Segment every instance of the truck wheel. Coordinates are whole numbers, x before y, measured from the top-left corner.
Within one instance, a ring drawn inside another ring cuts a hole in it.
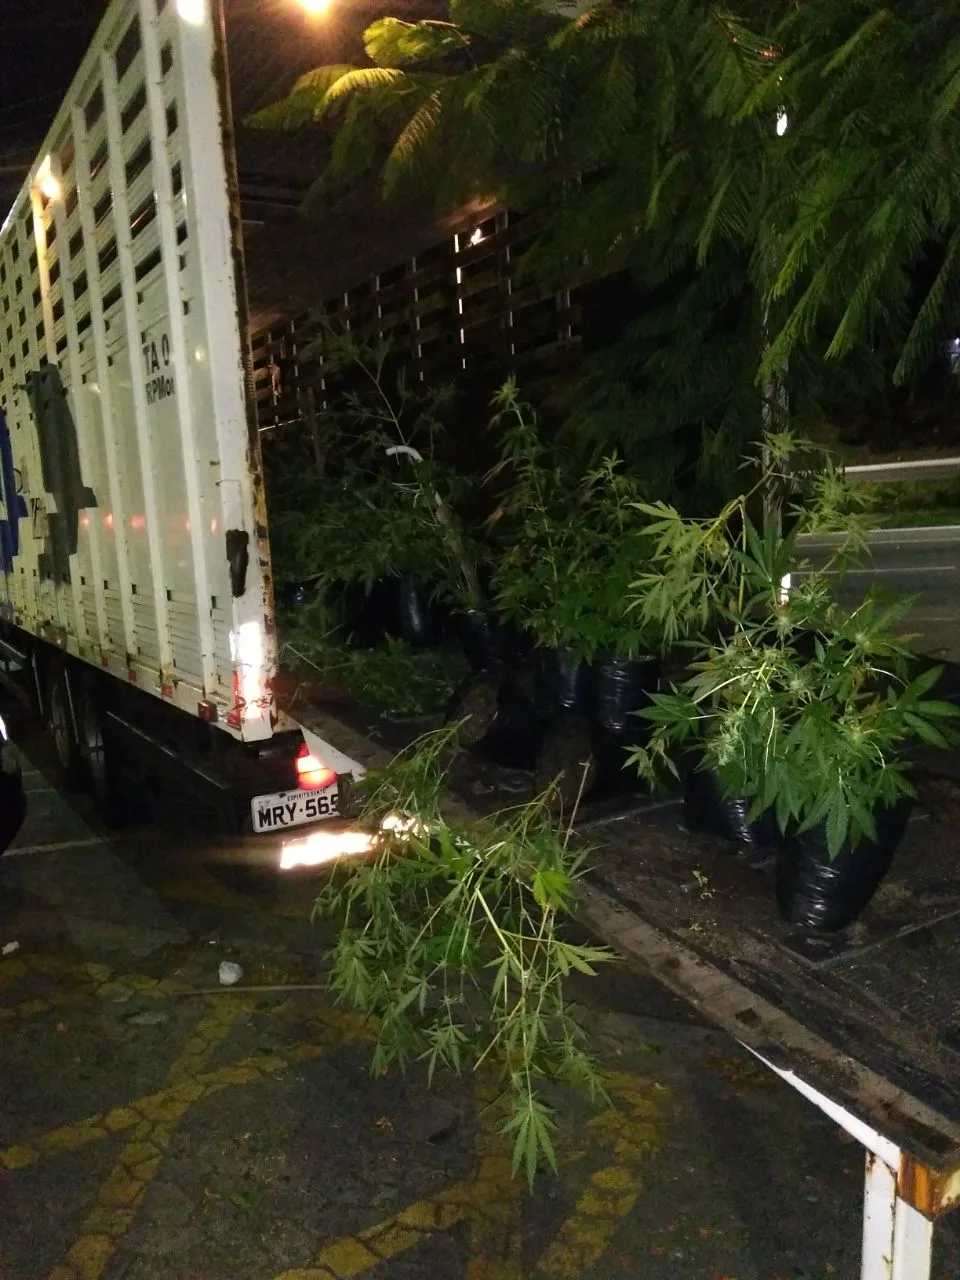
[[[46,687],[46,709],[48,726],[51,732],[64,783],[68,789],[75,790],[81,788],[83,781],[83,770],[77,728],[74,717],[75,705],[72,700],[72,690],[66,668],[57,661],[50,667]]]
[[[105,826],[115,828],[129,825],[137,819],[124,793],[122,777],[116,763],[115,751],[104,732],[104,714],[97,700],[94,689],[87,685],[81,692],[77,709],[80,752],[85,783],[93,799],[97,815]]]

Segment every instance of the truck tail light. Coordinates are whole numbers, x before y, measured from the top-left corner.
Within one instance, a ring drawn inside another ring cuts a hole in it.
[[[311,753],[307,744],[303,742],[296,759],[296,769],[299,788],[311,790],[318,789],[324,789],[334,784],[337,780],[337,774]]]

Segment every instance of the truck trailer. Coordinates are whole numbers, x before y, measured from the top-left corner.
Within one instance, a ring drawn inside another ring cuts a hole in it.
[[[0,661],[24,673],[52,734],[65,782],[88,789],[104,822],[123,822],[144,786],[208,806],[229,834],[280,836],[336,815],[343,778],[362,774],[361,764],[304,729],[276,705],[278,655],[267,519],[250,361],[241,224],[221,0],[112,0],[12,208],[0,226]]]

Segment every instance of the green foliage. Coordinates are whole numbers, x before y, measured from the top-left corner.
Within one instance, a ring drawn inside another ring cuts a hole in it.
[[[630,604],[645,624],[661,628],[668,645],[701,633],[722,618],[739,618],[752,607],[775,612],[780,608],[783,578],[802,566],[795,544],[800,533],[840,535],[824,570],[842,570],[864,547],[867,523],[858,510],[863,496],[846,484],[827,454],[818,446],[785,432],[766,435],[753,465],[754,483],[724,505],[716,516],[701,518],[685,516],[665,501],[637,504],[648,521],[646,532],[654,544],[648,569],[638,576]],[[787,502],[792,531],[781,537],[773,520],[765,521],[761,539],[751,516],[761,504],[772,510]]]
[[[873,594],[849,612],[831,599],[831,579],[824,570],[814,571],[796,552],[799,532],[826,532],[845,526],[848,537],[837,542],[832,567],[841,567],[860,543],[859,517],[843,514],[844,484],[834,471],[815,477],[806,503],[793,506],[794,530],[783,536],[771,515],[758,525],[750,516],[751,501],[769,490],[793,448],[789,436],[767,438],[763,452],[767,465],[756,484],[711,520],[684,519],[664,504],[647,506],[657,543],[650,571],[640,580],[637,607],[675,636],[694,634],[692,674],[667,694],[654,695],[652,707],[644,714],[653,726],[652,737],[630,759],[649,780],[663,768],[676,772],[672,749],[695,745],[729,793],[751,799],[750,818],[772,809],[781,830],[825,825],[829,853],[834,858],[846,842],[875,836],[874,810],[913,792],[902,748],[911,738],[944,747],[954,738],[949,721],[960,713],[953,705],[927,697],[940,672],[937,668],[914,676],[912,655],[895,630],[910,608],[910,601],[885,605]],[[793,577],[789,592],[782,587],[786,573]]]
[[[951,7],[912,0],[891,7],[880,0],[748,0],[734,12],[696,0],[603,0],[573,18],[527,0],[451,0],[448,23],[380,20],[367,36],[378,74],[318,79],[316,91],[300,86],[267,122],[302,122],[304,94],[315,92],[320,114],[331,112],[368,162],[381,164],[388,193],[408,189],[448,207],[480,192],[524,208],[533,201],[551,211],[539,243],[541,263],[597,273],[629,266],[645,291],[668,279],[684,294],[689,271],[733,273],[742,308],[730,339],[728,310],[704,294],[694,343],[688,349],[678,326],[665,346],[639,326],[634,367],[604,402],[602,369],[591,381],[586,420],[597,434],[635,401],[642,439],[671,438],[680,421],[695,429],[686,460],[715,432],[732,451],[754,427],[723,410],[727,400],[799,363],[805,374],[881,340],[893,347],[898,382],[919,371],[960,320],[957,256],[960,247],[960,39]],[[393,142],[374,161],[357,128],[365,115]],[[702,402],[698,407],[694,360],[708,361]],[[783,111],[790,125],[782,137],[774,124]],[[348,148],[339,151],[331,175],[345,163]],[[630,341],[618,353],[630,361]]]
[[[399,638],[387,637],[374,646],[354,647],[339,624],[338,612],[320,590],[310,602],[279,612],[278,629],[281,642],[281,659],[296,667],[305,678],[319,677],[349,692],[362,706],[376,713],[403,717],[438,713],[444,710],[455,688],[468,674],[469,666],[459,649],[421,649]]]
[[[472,602],[475,595],[475,562],[482,552],[458,519],[455,510],[470,489],[465,479],[435,456],[435,445],[454,401],[449,386],[431,388],[412,382],[386,339],[366,344],[327,330],[316,348],[304,351],[304,360],[321,355],[327,378],[346,374],[355,384],[340,392],[319,418],[320,452],[328,462],[321,475],[309,460],[307,432],[302,431],[292,443],[284,438],[266,443],[264,451],[272,545],[279,574],[285,581],[312,581],[325,585],[360,582],[368,591],[378,579],[409,576],[434,594],[452,602]]]
[[[423,1061],[431,1078],[437,1070],[495,1072],[513,1105],[502,1130],[512,1146],[514,1171],[523,1170],[531,1184],[542,1162],[556,1167],[553,1115],[542,1096],[543,1081],[555,1078],[603,1097],[598,1072],[564,998],[564,980],[573,970],[589,975],[614,956],[604,948],[568,942],[560,927],[583,869],[584,853],[571,851],[568,838],[550,822],[546,797],[479,824],[454,821],[443,815],[444,770],[455,747],[457,725],[416,743],[382,772],[365,780],[364,820],[382,832],[376,859],[351,865],[326,883],[316,904],[317,915],[334,918],[342,927],[330,955],[332,990],[340,1001],[380,1018],[372,1069],[377,1073]]]
[[[501,430],[501,459],[492,476],[510,479],[493,523],[501,547],[492,585],[499,612],[531,634],[542,647],[565,647],[581,660],[590,661],[603,646],[629,658],[658,648],[659,631],[625,610],[625,596],[649,550],[636,509],[641,490],[613,456],[580,476],[562,451],[547,445],[541,437],[535,413],[520,401],[514,381],[509,382],[497,393],[494,425]]]

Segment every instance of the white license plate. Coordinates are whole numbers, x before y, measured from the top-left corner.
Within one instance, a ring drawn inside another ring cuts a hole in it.
[[[295,790],[256,797],[251,801],[251,813],[254,833],[282,831],[311,822],[338,816],[339,795],[338,784],[334,784],[322,790]]]

